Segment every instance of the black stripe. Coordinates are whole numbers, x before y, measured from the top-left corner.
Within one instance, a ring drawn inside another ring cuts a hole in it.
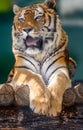
[[[52,37],[46,37],[45,39],[46,41],[51,40],[53,41],[54,38],[52,34]]]
[[[23,68],[34,71],[30,68],[25,66],[15,66],[15,68],[23,69]]]
[[[47,31],[49,31],[49,30],[48,26],[47,26],[42,27],[47,29]]]
[[[55,62],[64,57],[65,56],[61,56],[59,57],[50,64],[47,69],[45,73],[46,74],[48,70]]]
[[[53,28],[49,29],[51,28],[48,28],[48,26],[44,26],[44,28],[46,28],[48,32],[55,32],[55,29]]]
[[[56,15],[54,18],[54,27],[56,33]]]
[[[73,65],[75,69],[76,67],[76,65],[74,61],[70,59],[69,58],[69,63],[70,61]]]
[[[49,23],[48,26],[50,26],[51,20],[51,16],[48,16],[49,20],[48,19]]]
[[[54,17],[54,27],[50,29],[48,28],[49,33],[51,31],[52,32],[56,32],[56,17]],[[49,22],[48,26],[49,28],[52,21],[52,17],[51,16],[47,16],[49,17]]]
[[[22,56],[17,56],[24,59],[32,64],[36,70],[37,71],[36,67],[35,66],[31,61],[26,58]]]
[[[57,68],[50,74],[50,75],[48,79],[49,82],[50,77],[59,69],[63,68],[67,68],[67,66],[61,66]]]

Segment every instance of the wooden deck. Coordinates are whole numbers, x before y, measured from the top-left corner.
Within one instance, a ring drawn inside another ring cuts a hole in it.
[[[28,107],[18,107],[14,106],[4,107],[0,107],[0,130],[83,130],[83,105],[74,105],[76,106],[68,107],[69,108],[64,108],[60,116],[58,117],[52,117],[40,116],[36,114],[33,114]]]

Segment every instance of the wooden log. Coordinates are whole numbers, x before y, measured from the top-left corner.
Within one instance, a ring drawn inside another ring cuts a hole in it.
[[[75,84],[74,83],[75,87],[70,88],[65,91],[63,98],[63,105],[68,106],[74,105],[75,103],[78,104],[83,104],[83,82],[78,82],[80,83]]]
[[[6,84],[2,84],[1,86],[0,84],[0,106],[3,105],[1,106],[5,106],[9,105],[14,102],[14,91],[12,87],[10,85]]]
[[[0,107],[0,130],[83,130],[83,105],[75,105],[77,106],[68,107],[70,108],[65,108],[62,112],[60,116],[56,117],[52,117],[44,116],[36,114],[35,114],[27,107],[7,106],[9,107]]]
[[[19,86],[21,87],[17,86],[18,89],[15,90],[15,101],[16,105],[18,105],[22,106],[27,105],[28,107],[29,103],[29,89],[28,85],[23,85]]]

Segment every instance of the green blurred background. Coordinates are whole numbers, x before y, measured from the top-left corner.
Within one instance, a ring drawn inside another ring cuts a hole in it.
[[[12,11],[12,6],[14,3],[17,4],[22,7],[34,3],[34,0],[4,0],[0,0],[0,83],[1,83],[5,82],[10,71],[13,66],[15,59],[14,61],[14,56],[12,52],[12,41],[11,32],[13,20],[14,15]],[[61,6],[60,4],[60,0],[59,1],[57,0],[57,12],[59,12],[60,16],[60,20],[61,18],[63,27],[67,33],[69,37],[69,41],[68,45],[70,52],[70,56],[71,56],[75,59],[77,63],[77,67],[76,74],[74,78],[75,79],[82,79],[83,77],[83,28],[82,24],[72,24],[72,21],[70,21],[67,25],[66,20],[70,20],[74,19],[74,21],[78,20],[79,19],[83,20],[83,13],[82,9],[81,11],[78,10],[71,14],[66,14],[68,15],[61,14],[60,10]],[[35,0],[35,4],[37,2],[41,2],[44,0]]]

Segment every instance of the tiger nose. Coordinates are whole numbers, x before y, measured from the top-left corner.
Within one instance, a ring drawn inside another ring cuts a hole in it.
[[[32,30],[31,26],[30,28],[24,28],[23,30],[27,33],[28,33]]]

